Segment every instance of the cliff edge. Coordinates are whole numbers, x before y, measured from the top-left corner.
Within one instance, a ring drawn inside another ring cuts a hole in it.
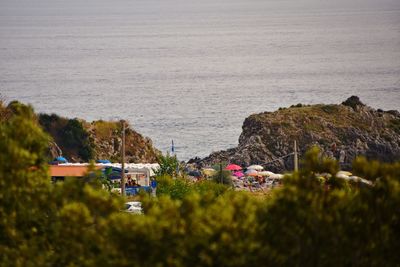
[[[55,157],[61,154],[69,160],[73,162],[86,162],[92,159],[107,159],[116,162],[121,162],[122,130],[122,126],[120,122],[99,120],[90,122],[80,119],[71,119],[60,117],[54,114],[39,114],[39,122],[46,132],[50,134],[54,141],[50,143],[49,150],[51,157]],[[143,136],[125,122],[126,126],[125,149],[125,154],[126,162],[130,162],[135,163],[139,162],[146,163],[152,163],[157,161],[157,156],[160,152],[154,148],[151,139]]]
[[[51,159],[62,155],[72,162],[87,162],[91,160],[102,159],[107,159],[116,162],[121,162],[121,156],[120,156],[122,141],[122,126],[120,122],[99,120],[91,122],[76,118],[72,119],[62,117],[55,114],[35,114],[32,106],[21,103],[17,101],[11,101],[7,106],[0,96],[0,123],[4,123],[16,114],[22,114],[42,127],[51,137],[48,154]],[[153,163],[157,161],[157,156],[161,153],[153,145],[151,139],[143,136],[126,123],[126,144],[125,148],[126,162],[132,162]]]
[[[376,110],[363,104],[357,96],[352,96],[341,104],[323,105],[296,105],[289,108],[282,108],[274,112],[266,112],[252,115],[245,119],[242,127],[243,131],[239,138],[239,145],[235,148],[213,153],[204,159],[190,160],[202,166],[211,165],[223,161],[230,162],[247,166],[253,164],[263,165],[266,169],[276,172],[282,172],[293,169],[293,162],[294,140],[297,141],[300,157],[313,145],[319,146],[325,155],[337,159],[340,163],[342,169],[351,169],[351,163],[355,157],[362,155],[368,158],[388,162],[400,160],[400,113],[394,110],[390,111]]]

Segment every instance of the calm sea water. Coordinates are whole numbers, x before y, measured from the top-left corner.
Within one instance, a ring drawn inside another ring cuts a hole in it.
[[[64,116],[85,118],[89,120],[127,118],[136,130],[151,138],[159,149],[167,151],[173,138],[179,159],[208,155],[210,152],[236,146],[243,120],[252,113],[275,110],[280,107],[300,103],[340,103],[352,94],[360,96],[362,101],[376,108],[400,109],[400,0],[340,0],[334,1],[306,0],[99,0],[0,0],[0,94],[9,101],[14,99],[33,104],[38,112],[57,113]]]

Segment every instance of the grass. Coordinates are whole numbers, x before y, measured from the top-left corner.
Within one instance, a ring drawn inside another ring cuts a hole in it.
[[[111,137],[113,132],[117,130],[118,130],[118,126],[116,122],[103,121],[101,120],[93,123],[94,129],[95,129],[96,135],[99,139],[107,139]]]
[[[391,121],[390,119],[389,126],[389,127],[397,133],[400,134],[400,119],[392,119]]]

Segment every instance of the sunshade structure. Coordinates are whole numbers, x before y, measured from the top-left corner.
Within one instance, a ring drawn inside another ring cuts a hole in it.
[[[258,171],[251,169],[250,169],[246,171],[245,174],[247,176],[258,176],[259,175]]]
[[[108,164],[112,163],[108,160],[97,160],[96,163]]]
[[[230,164],[224,169],[226,170],[237,171],[242,169],[243,168],[238,165],[234,164]]]
[[[235,172],[234,171],[233,176],[234,176],[239,178],[244,176],[243,172],[239,171]]]
[[[249,169],[260,171],[264,169],[261,165],[252,165],[246,168]]]
[[[274,175],[276,175],[272,172],[268,171],[263,171],[259,172],[259,175],[264,176],[268,176],[266,177]]]
[[[349,172],[343,171],[339,171],[336,175],[336,177],[342,179],[350,181],[359,182],[370,185],[372,185],[372,182],[370,181],[357,176],[350,176],[346,174],[352,174]]]
[[[50,165],[49,172],[50,170],[50,176],[55,177],[82,177],[86,175],[88,173],[89,169],[89,165],[83,165],[79,166],[73,165]],[[95,170],[99,170],[103,167],[99,166],[95,166]]]
[[[58,157],[53,160],[56,161],[60,163],[67,163],[68,162],[67,159],[61,156]]]
[[[107,166],[104,170],[105,175],[110,179],[121,179],[122,175],[122,168]],[[129,170],[125,169],[125,173],[128,173],[128,171]]]
[[[273,174],[268,177],[271,179],[275,179],[280,180],[278,179],[283,179],[284,175],[282,174]]]

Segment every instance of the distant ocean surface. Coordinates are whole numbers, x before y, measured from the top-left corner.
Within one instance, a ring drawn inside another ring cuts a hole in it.
[[[389,109],[400,109],[400,0],[285,0],[39,0],[0,0],[0,94],[8,101],[16,99],[33,105],[37,111],[90,120],[127,118],[136,130],[152,139],[156,147],[163,151],[170,149],[171,139],[175,144],[178,157],[182,160],[235,146],[238,142],[243,120],[252,113],[269,111],[299,103],[339,103],[352,95],[358,95],[362,101],[376,108]]]

